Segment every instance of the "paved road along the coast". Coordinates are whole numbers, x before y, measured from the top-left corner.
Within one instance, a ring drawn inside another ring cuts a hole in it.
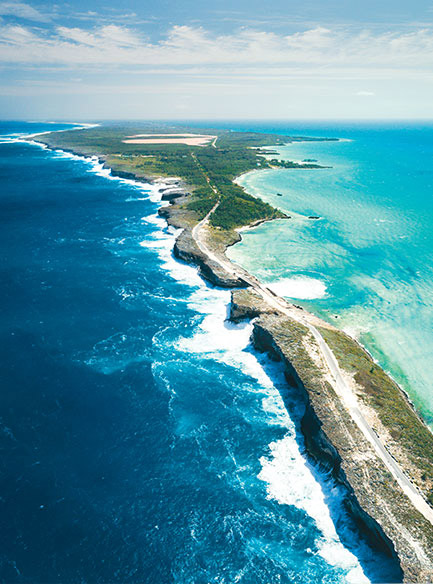
[[[411,481],[388,451],[359,409],[356,397],[351,389],[342,376],[337,360],[321,334],[314,325],[309,322],[307,315],[300,316],[294,308],[287,301],[279,297],[252,275],[223,256],[216,254],[208,248],[204,239],[201,235],[201,230],[208,222],[211,215],[219,205],[219,200],[202,221],[195,226],[192,231],[192,236],[200,249],[206,256],[217,263],[226,271],[232,275],[241,278],[255,289],[269,305],[307,327],[314,337],[319,347],[322,356],[331,374],[333,388],[341,399],[352,418],[365,437],[372,445],[377,455],[383,462],[416,509],[433,525],[433,510],[426,501],[417,488]]]

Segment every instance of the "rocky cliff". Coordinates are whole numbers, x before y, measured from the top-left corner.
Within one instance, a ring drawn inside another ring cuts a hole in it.
[[[314,338],[306,327],[280,313],[272,313],[255,292],[245,291],[233,291],[232,316],[235,321],[241,318],[255,318],[252,339],[255,348],[268,353],[271,358],[282,362],[288,383],[298,389],[300,398],[307,404],[301,427],[308,453],[317,463],[330,471],[337,481],[345,486],[345,504],[363,532],[375,546],[385,551],[400,564],[402,582],[430,582],[433,575],[433,527],[413,506],[357,426],[328,381],[326,369],[320,361],[320,354]]]

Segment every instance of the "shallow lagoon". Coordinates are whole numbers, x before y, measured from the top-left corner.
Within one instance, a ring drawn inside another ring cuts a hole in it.
[[[287,212],[293,218],[265,224],[243,233],[243,241],[228,250],[229,257],[290,298],[356,336],[405,389],[430,423],[433,419],[433,391],[430,372],[433,348],[433,127],[425,125],[402,127],[367,125],[321,125],[304,128],[302,134],[344,137],[340,142],[310,142],[294,143],[280,149],[281,158],[293,160],[317,159],[319,164],[332,165],[332,169],[308,170],[283,169],[255,171],[241,177],[240,182],[247,190]],[[277,129],[282,133],[301,133],[301,129],[279,125]],[[317,215],[321,219],[308,219]]]
[[[151,186],[113,178],[96,162],[15,141],[19,134],[52,129],[52,125],[5,124],[0,146],[2,275],[4,284],[0,296],[3,314],[0,324],[2,387],[0,402],[3,463],[0,475],[2,527],[0,531],[0,579],[9,582],[263,582],[271,583],[310,582],[343,583],[393,580],[394,567],[365,544],[344,509],[340,490],[331,479],[306,461],[299,425],[302,409],[297,392],[289,389],[277,365],[253,351],[249,343],[250,325],[225,323],[230,292],[210,287],[198,276],[196,269],[172,258],[174,234],[157,214],[159,197]]]

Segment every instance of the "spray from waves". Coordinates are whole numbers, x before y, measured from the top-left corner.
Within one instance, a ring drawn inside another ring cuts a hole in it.
[[[139,244],[143,247],[155,247],[162,262],[162,266],[178,281],[188,285],[199,286],[203,283],[195,268],[174,259],[172,252],[175,239],[181,230],[166,226],[166,221],[159,216],[157,212],[141,218],[142,222],[150,225],[154,225],[156,229],[150,236],[148,246],[144,241]],[[148,200],[158,204],[158,208],[169,205],[169,202],[161,200],[160,189],[171,187],[170,181],[166,182],[162,179],[152,184],[113,175],[111,169],[106,167],[96,156],[86,157],[62,150],[57,149],[52,152],[54,157],[79,161],[87,165],[89,172],[106,179],[128,186],[145,195],[134,200]],[[34,145],[45,150],[50,149],[45,144],[36,141],[19,139],[19,141]],[[91,124],[83,125],[73,129],[83,129],[96,126]],[[151,243],[153,238],[155,245]]]
[[[150,214],[152,215],[144,216],[140,220],[144,223],[156,225],[161,229],[165,228],[166,226],[166,221],[158,215],[156,214]]]
[[[25,136],[23,135],[17,135],[15,136],[11,134],[11,135],[0,136],[0,143],[16,143],[34,145],[32,146],[37,146],[45,150],[48,150],[48,146],[42,143],[32,140],[24,140]]]
[[[154,236],[150,239],[146,239],[140,242],[140,247],[153,248],[164,248],[167,241],[173,242],[173,235],[168,233],[161,233],[156,236]]]
[[[205,315],[195,335],[191,338],[183,338],[177,343],[178,348],[186,352],[204,353],[231,366],[240,368],[244,373],[257,381],[262,395],[262,407],[266,415],[266,423],[277,425],[287,432],[283,438],[269,445],[270,455],[260,459],[262,469],[258,477],[267,484],[268,497],[275,499],[281,504],[292,505],[305,511],[315,522],[322,535],[317,543],[319,553],[327,563],[344,570],[346,582],[360,584],[369,582],[362,569],[357,558],[340,541],[330,514],[321,485],[316,479],[301,452],[296,435],[295,425],[288,413],[281,396],[287,385],[281,369],[272,366],[272,375],[268,376],[269,362],[265,370],[263,363],[254,352],[248,350],[252,325],[248,324],[235,325],[224,321],[226,314],[226,304],[229,300],[229,293],[223,290],[211,289],[202,285],[190,298],[191,307]]]
[[[54,158],[67,159],[81,162],[89,166],[87,171],[109,180],[115,181],[121,184],[129,186],[147,195],[141,199],[160,203],[159,189],[170,186],[162,181],[157,184],[152,184],[116,176],[112,174],[112,170],[104,165],[97,156],[88,157],[69,152],[60,149],[56,149],[51,151]],[[36,136],[53,132],[51,131],[34,134],[18,134],[1,136],[0,141],[11,142],[18,142],[36,146],[45,150],[51,150],[45,143],[30,139]],[[58,130],[53,131],[57,133],[66,131],[87,129],[96,127],[100,124],[86,124],[82,123],[73,128]]]
[[[45,149],[49,148],[45,144],[32,140],[34,137],[51,133],[94,128],[100,125],[98,124],[94,124],[70,122],[62,122],[62,124],[68,124],[75,127],[58,130],[51,130],[29,134],[25,132],[14,132],[0,135],[0,143],[26,143],[39,146]],[[58,124],[58,122],[43,122],[46,124]],[[41,123],[39,122],[26,122],[29,123]]]
[[[368,581],[356,557],[346,548],[342,544],[338,536],[327,505],[321,485],[317,482],[300,451],[290,422],[287,426],[288,434],[282,439],[270,444],[271,456],[261,458],[262,470],[259,475],[260,479],[266,482],[268,497],[276,500],[281,504],[293,505],[306,511],[314,520],[322,535],[317,544],[320,555],[331,565],[337,566],[346,571],[346,581],[355,584],[360,584]]]
[[[296,276],[289,278],[285,278],[272,282],[268,283],[268,287],[277,294],[288,298],[305,299],[316,299],[323,298],[326,294],[326,285],[320,280],[308,277]]]
[[[267,484],[268,497],[276,499],[280,503],[294,506],[305,511],[315,522],[322,535],[317,543],[319,552],[326,562],[343,570],[347,582],[361,584],[369,582],[362,569],[357,558],[342,544],[338,536],[320,484],[315,478],[300,450],[296,435],[296,428],[287,411],[281,395],[287,386],[283,373],[274,366],[271,377],[266,371],[258,355],[248,349],[252,330],[252,323],[234,324],[226,320],[230,295],[229,291],[208,286],[199,276],[196,269],[174,259],[171,251],[177,232],[162,229],[153,233],[150,239],[140,243],[154,248],[165,268],[173,278],[196,288],[189,297],[188,306],[204,316],[192,338],[182,337],[176,341],[176,348],[187,353],[205,354],[230,366],[241,369],[243,373],[257,381],[257,390],[261,396],[263,410],[266,416],[266,423],[279,426],[287,432],[282,439],[270,444],[270,456],[260,458],[262,469],[258,477]],[[146,222],[153,222],[147,217]]]
[[[317,544],[320,555],[330,564],[343,570],[349,583],[363,584],[369,582],[356,557],[341,543],[330,515],[321,486],[314,476],[301,453],[296,437],[295,426],[288,413],[278,388],[284,388],[287,384],[281,372],[269,376],[255,353],[248,350],[252,328],[251,323],[232,324],[226,320],[230,291],[210,287],[201,279],[196,268],[175,260],[172,251],[175,239],[180,230],[165,227],[165,222],[156,214],[141,218],[143,222],[154,225],[156,229],[139,245],[154,250],[158,255],[163,267],[175,280],[194,288],[188,303],[189,307],[204,316],[193,338],[180,338],[176,343],[178,349],[186,352],[201,353],[236,368],[257,381],[267,422],[285,429],[286,434],[282,439],[270,444],[270,456],[260,458],[262,469],[258,477],[267,484],[268,497],[276,499],[280,503],[294,506],[305,511],[314,519],[319,530],[322,534]],[[136,187],[137,183],[133,180],[114,177],[102,165],[95,162],[92,171],[112,180],[121,180]],[[154,190],[155,196],[154,201],[161,198]]]
[[[172,253],[173,244],[179,230],[164,227],[165,222],[156,214],[142,218],[143,223],[155,225],[155,229],[141,245],[154,250],[158,255],[163,267],[175,280],[194,288],[189,300],[189,306],[204,316],[194,337],[177,339],[177,347],[186,352],[204,353],[231,366],[238,368],[258,382],[263,408],[268,423],[282,428],[287,432],[282,439],[270,444],[270,456],[260,458],[262,469],[258,477],[267,484],[268,497],[273,498],[283,504],[292,505],[306,511],[315,521],[322,535],[318,544],[319,553],[329,564],[334,565],[345,571],[347,582],[368,582],[356,557],[344,547],[338,537],[320,486],[309,469],[300,451],[296,438],[295,426],[286,409],[277,385],[284,386],[285,381],[281,374],[277,382],[267,374],[257,355],[247,350],[252,324],[236,325],[226,322],[227,308],[231,296],[228,291],[210,287],[205,284],[194,267],[175,260]],[[157,186],[115,176],[96,157],[88,158],[57,150],[55,156],[81,161],[89,167],[88,171],[109,180],[117,181],[145,193],[149,200],[160,203],[159,189],[162,183]],[[105,361],[107,346],[103,343],[98,364],[105,373],[106,367]]]
[[[81,162],[88,166],[88,172],[109,180],[114,181],[120,184],[129,186],[141,193],[146,194],[145,198],[140,196],[139,200],[149,200],[153,202],[160,202],[160,198],[159,189],[169,186],[162,182],[155,184],[147,183],[134,180],[113,175],[111,169],[106,167],[103,162],[101,162],[97,156],[87,157],[64,151],[64,150],[57,149],[52,151],[54,158],[71,160]],[[25,143],[40,147],[45,150],[49,150],[48,146],[40,142],[30,140]],[[23,143],[24,140],[17,140]]]
[[[61,150],[54,150],[53,153],[57,158],[81,161],[89,166],[88,171],[96,175],[109,180],[114,181],[120,184],[127,185],[135,189],[148,194],[149,195],[145,198],[155,202],[159,201],[158,190],[163,184],[156,186],[149,183],[146,183],[113,175],[111,169],[106,167],[103,162],[101,162],[97,156],[86,157]]]
[[[56,132],[57,133],[65,132],[69,131],[78,130],[90,129],[91,128],[97,127],[101,124],[97,124],[70,122],[63,122],[66,124],[72,125],[75,127],[56,130],[50,130],[42,132],[38,132],[33,134],[22,134],[22,138],[29,139],[38,136]],[[44,122],[50,124],[56,124],[56,122]]]
[[[24,141],[23,139],[24,135],[20,133],[10,133],[12,134],[0,135],[0,143],[23,143]],[[32,141],[28,141],[29,143],[36,144],[36,142]]]

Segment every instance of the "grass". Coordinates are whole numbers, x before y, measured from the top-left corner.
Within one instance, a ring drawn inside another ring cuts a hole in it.
[[[289,318],[271,316],[264,318],[265,326],[271,333],[273,338],[286,356],[290,363],[294,364],[297,372],[302,379],[303,384],[308,387],[310,391],[320,393],[322,386],[321,380],[322,374],[308,353],[303,341],[306,339],[312,340],[312,336],[307,327]]]
[[[214,227],[218,227],[225,230],[228,230],[250,224],[256,221],[270,219],[286,217],[285,215],[277,209],[259,199],[247,194],[239,186],[239,190],[233,189],[222,189],[222,196],[220,204],[211,217],[210,224]]]
[[[186,126],[148,123],[149,124],[112,124],[89,129],[69,131],[44,135],[39,139],[50,146],[74,151],[86,155],[97,155],[104,158],[107,165],[115,172],[128,173],[142,179],[173,176],[178,177],[185,182],[192,194],[187,203],[182,203],[196,214],[197,221],[202,219],[219,199],[220,205],[209,221],[212,226],[224,230],[230,230],[261,220],[285,217],[282,212],[261,200],[246,193],[242,187],[232,182],[236,177],[248,171],[259,168],[269,168],[270,164],[256,148],[278,144],[283,144],[299,138],[251,132],[234,132],[223,130],[190,128]],[[141,133],[170,133],[174,131],[218,135],[216,147],[210,145],[201,147],[178,144],[123,144],[125,136]]]
[[[412,461],[421,472],[420,486],[425,489],[426,485],[433,483],[433,435],[428,428],[418,416],[398,386],[392,380],[371,358],[356,342],[342,332],[323,328],[319,330],[334,353],[341,367],[354,375],[355,380],[363,390],[362,399],[377,412],[379,419],[399,446],[403,448],[408,459]],[[433,504],[433,492],[431,491],[426,494]]]
[[[430,523],[415,510],[385,467],[378,465],[368,456],[364,459],[362,440],[360,433],[346,409],[342,405],[340,400],[306,350],[304,342],[312,339],[308,330],[302,325],[280,316],[261,316],[255,323],[254,327],[268,332],[270,339],[265,340],[264,347],[274,345],[287,360],[289,375],[293,367],[307,392],[310,404],[319,422],[319,426],[342,459],[343,477],[351,485],[362,508],[381,525],[386,527],[386,533],[404,542],[408,534],[421,542],[425,550],[432,550],[433,533]],[[413,453],[415,462],[423,468],[421,481],[427,481],[433,455],[431,434],[413,411],[398,388],[356,343],[343,333],[322,328],[321,332],[339,360],[341,366],[348,371],[362,376],[358,381],[366,384],[368,389],[368,399],[373,398],[379,401],[382,412],[387,416],[391,415],[392,421],[407,429],[405,443],[406,453]],[[313,450],[321,462],[330,454],[325,443],[312,441]],[[430,485],[420,485],[430,503],[433,504],[433,492],[429,491]],[[237,295],[237,302],[250,304],[249,297]],[[322,455],[317,455],[317,448],[322,449]],[[397,524],[392,520],[393,515],[398,519]],[[401,534],[400,525],[406,530]]]

